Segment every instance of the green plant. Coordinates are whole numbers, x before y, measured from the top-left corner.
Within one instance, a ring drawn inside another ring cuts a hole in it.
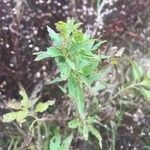
[[[89,133],[90,133],[98,139],[100,148],[102,148],[102,139],[100,134],[98,130],[93,127],[93,123],[96,123],[97,122],[95,118],[96,117],[90,117],[88,116],[87,118],[83,120],[79,119],[75,119],[70,121],[68,124],[69,127],[73,129],[74,129],[78,128],[79,132],[83,135],[84,139],[87,140],[89,139]]]
[[[49,148],[49,150],[69,150],[69,148],[71,144],[73,137],[73,135],[72,134],[68,136],[65,140],[62,141],[62,137],[59,131],[60,130],[55,130],[54,136],[50,139]]]
[[[68,88],[69,94],[75,102],[77,105],[78,110],[81,115],[83,115],[84,111],[84,101],[83,90],[83,86],[89,82],[90,82],[89,77],[90,79],[95,75],[94,73],[97,67],[101,60],[101,57],[92,53],[104,42],[102,41],[95,44],[93,44],[97,41],[95,39],[91,39],[89,35],[88,34],[84,34],[80,28],[79,30],[80,23],[75,23],[73,19],[69,19],[68,18],[67,23],[61,21],[57,23],[56,24],[56,29],[60,32],[58,33],[54,32],[51,28],[47,27],[50,36],[53,43],[51,47],[47,48],[47,51],[43,51],[35,53],[37,56],[35,60],[37,61],[42,60],[46,58],[53,57],[55,57],[55,60],[60,71],[60,80],[67,80],[68,82]]]
[[[3,122],[8,122],[6,123],[16,121],[20,124],[26,121],[27,117],[31,117],[35,119],[34,120],[31,125],[32,127],[33,125],[36,121],[40,121],[42,119],[38,118],[37,113],[46,111],[47,110],[49,106],[53,105],[55,101],[54,101],[40,102],[37,103],[38,99],[36,99],[30,100],[24,88],[20,85],[20,89],[21,89],[19,93],[20,93],[20,97],[21,95],[22,97],[21,101],[17,102],[19,101],[14,100],[7,103],[7,107],[10,109],[12,109],[12,111],[7,113],[3,115]]]
[[[150,74],[147,72],[143,70],[143,68],[134,61],[132,61],[129,59],[128,59],[131,65],[131,67],[128,73],[127,74],[126,78],[126,82],[122,88],[113,96],[112,95],[111,100],[115,99],[116,97],[122,93],[126,92],[124,91],[128,91],[130,90],[136,92],[138,91],[140,94],[144,96],[146,100],[150,100]]]
[[[92,135],[97,138],[99,145],[100,149],[102,149],[102,139],[101,135],[99,131],[95,126],[96,125],[104,126],[101,122],[101,118],[98,117],[98,111],[100,103],[97,97],[92,95],[92,99],[96,101],[96,107],[91,108],[91,113],[86,105],[86,100],[91,98],[91,93],[102,91],[106,89],[106,81],[100,81],[103,77],[107,75],[110,70],[112,66],[108,63],[109,65],[104,68],[102,64],[102,60],[107,59],[115,65],[118,65],[119,60],[115,57],[121,57],[119,53],[123,54],[122,50],[111,58],[101,54],[101,52],[97,51],[99,48],[105,41],[99,41],[90,37],[91,36],[83,32],[81,28],[80,29],[81,24],[76,22],[72,19],[68,19],[67,22],[59,21],[56,25],[57,33],[53,30],[51,28],[47,27],[48,32],[51,39],[52,43],[51,47],[48,47],[46,51],[42,51],[34,53],[36,56],[35,61],[39,61],[48,58],[54,58],[57,65],[59,69],[59,76],[49,82],[52,84],[62,81],[65,81],[63,86],[59,86],[64,93],[71,99],[76,109],[76,113],[70,118],[66,120],[68,125],[66,130],[61,135],[61,129],[58,129],[56,122],[51,121],[50,125],[46,125],[44,121],[50,121],[48,116],[40,115],[45,111],[52,105],[54,104],[54,101],[52,100],[45,102],[39,102],[38,98],[36,99],[29,99],[29,98],[24,88],[20,84],[20,96],[22,97],[20,101],[13,100],[7,103],[7,107],[13,111],[7,113],[3,115],[3,121],[8,123],[13,122],[18,123],[21,125],[26,121],[29,125],[28,127],[30,132],[36,136],[37,134],[37,142],[40,148],[38,149],[43,149],[56,150],[69,150],[73,137],[74,133],[78,132],[82,136],[85,141],[89,140],[89,136]],[[128,59],[131,65],[131,66],[126,76],[126,78],[116,94],[109,97],[110,102],[117,103],[113,100],[120,98],[124,94],[126,95],[131,92],[135,92],[139,91],[140,95],[142,94],[146,99],[150,100],[150,75],[146,72],[135,62]],[[116,121],[110,121],[110,127],[106,126],[111,133],[112,137],[112,144],[111,148],[115,149],[116,136],[118,127],[120,126],[123,115],[124,114],[120,113],[121,117]],[[21,142],[18,137],[12,137],[9,146],[17,148],[17,144]],[[41,136],[44,129],[45,143],[46,146],[40,147],[43,142]],[[97,81],[99,81],[97,85],[94,88],[93,85]],[[89,92],[87,98],[87,92]],[[36,130],[36,133],[33,132]]]
[[[85,140],[87,140],[89,132],[91,132],[98,140],[101,147],[101,136],[97,129],[95,129],[93,125],[94,121],[93,117],[89,117],[87,113],[85,108],[84,87],[87,86],[90,88],[93,82],[99,78],[100,74],[100,73],[96,72],[98,66],[101,62],[101,60],[106,56],[95,54],[95,52],[105,41],[96,42],[98,41],[95,39],[91,39],[89,35],[85,33],[82,32],[82,29],[80,29],[80,23],[74,23],[76,22],[72,19],[68,19],[66,23],[61,21],[57,22],[56,25],[57,33],[50,28],[48,26],[47,28],[50,37],[52,41],[52,46],[48,47],[46,51],[41,51],[34,54],[38,56],[34,59],[37,61],[45,59],[45,58],[54,57],[60,72],[60,77],[58,77],[53,81],[51,83],[58,81],[67,81],[67,87],[69,95],[75,104],[76,104],[78,112],[80,117],[77,119],[73,120],[69,122],[69,127],[74,128],[78,128],[80,133],[82,133]]]
[[[37,148],[40,149],[47,150],[49,142],[49,137],[51,133],[50,131],[51,127],[45,123],[51,119],[49,117],[45,115],[46,116],[41,115],[50,107],[48,106],[52,106],[55,102],[54,100],[49,100],[46,102],[39,102],[39,98],[33,99],[29,99],[29,98],[25,90],[21,84],[20,86],[20,91],[19,93],[21,97],[22,97],[20,101],[14,100],[7,102],[6,105],[7,109],[11,110],[11,112],[6,113],[3,115],[3,119],[2,119],[4,123],[11,123],[12,127],[14,131],[9,131],[9,127],[6,131],[9,133],[7,143],[8,147],[13,150],[19,149],[23,149],[27,147],[32,150]],[[35,138],[35,142],[29,143],[31,142],[27,143],[34,137]],[[43,137],[45,138],[43,140],[42,136]],[[17,133],[14,135],[12,134]]]

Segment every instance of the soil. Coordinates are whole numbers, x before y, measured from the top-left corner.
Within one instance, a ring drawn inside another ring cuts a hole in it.
[[[3,104],[10,99],[19,99],[18,89],[19,91],[18,83],[21,83],[24,87],[29,95],[35,97],[42,93],[43,100],[45,100],[49,97],[59,99],[63,99],[63,93],[55,86],[43,86],[43,81],[51,79],[58,74],[55,64],[52,60],[39,62],[35,62],[33,53],[44,49],[51,44],[46,29],[47,25],[54,29],[55,29],[54,24],[61,20],[65,21],[67,17],[73,17],[82,22],[84,30],[90,33],[94,33],[95,30],[96,32],[92,35],[97,38],[105,39],[109,42],[102,48],[102,51],[112,51],[113,48],[118,48],[125,47],[125,52],[134,58],[141,61],[141,64],[146,61],[146,67],[150,67],[150,61],[149,57],[150,53],[150,24],[149,20],[150,16],[150,0],[118,0],[109,5],[106,5],[102,13],[103,13],[107,10],[111,10],[113,12],[105,13],[102,24],[98,24],[96,12],[97,12],[97,5],[95,1],[81,0],[76,1],[62,0],[1,0],[0,3],[0,108],[0,112],[3,113]],[[150,144],[150,130],[149,126],[150,122],[150,114],[148,104],[139,103],[139,105],[134,107],[134,111],[127,109],[127,114],[123,119],[122,127],[118,127],[117,131],[116,150],[145,150],[144,146],[148,143]],[[82,144],[79,140],[75,149],[93,149],[91,145]],[[138,120],[134,120],[135,115],[137,115]],[[103,149],[107,149],[106,145]]]

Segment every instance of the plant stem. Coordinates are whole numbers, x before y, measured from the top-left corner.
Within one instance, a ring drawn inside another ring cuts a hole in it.
[[[113,100],[115,98],[121,93],[131,88],[134,88],[135,85],[132,85],[128,86],[124,88],[123,88],[117,92],[114,96],[112,96],[110,100]]]
[[[117,130],[115,126],[112,130],[112,150],[115,150],[116,144],[116,134]]]
[[[38,144],[37,142],[39,150],[42,150],[42,146],[41,148],[42,144],[41,131],[41,123],[37,122],[37,137],[38,135],[37,140]]]

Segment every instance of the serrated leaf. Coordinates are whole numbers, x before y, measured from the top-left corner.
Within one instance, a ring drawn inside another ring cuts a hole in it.
[[[50,139],[49,150],[60,150],[61,140],[61,136],[57,131],[54,136]]]
[[[56,29],[60,32],[61,32],[62,35],[66,37],[69,37],[72,32],[76,32],[78,28],[81,24],[82,23],[75,23],[75,20],[73,19],[68,18],[67,21],[68,22],[59,21],[59,22],[54,25],[56,25]]]
[[[73,129],[78,128],[80,125],[81,127],[81,121],[79,119],[75,119],[70,121],[69,120],[68,126]]]
[[[87,126],[89,127],[89,130],[91,133],[93,135],[97,138],[99,142],[100,148],[102,148],[102,138],[98,130],[91,125]]]
[[[82,85],[78,84],[78,83],[76,79],[74,77],[70,76],[70,78],[68,80],[68,88],[70,96],[71,96],[76,103],[79,111],[81,115],[83,113],[84,107],[84,98],[82,88],[80,86]]]
[[[71,144],[73,138],[73,134],[72,134],[66,138],[61,145],[60,150],[69,150],[69,148]]]
[[[42,102],[38,103],[35,108],[35,112],[43,112],[47,110],[50,104],[51,105],[52,105],[56,102],[54,101],[48,101],[44,103]]]
[[[7,113],[3,115],[3,122],[10,122],[14,121],[17,117],[17,112],[9,112],[11,113]]]
[[[58,65],[60,69],[60,78],[63,80],[69,79],[68,78],[70,74],[71,69],[68,64],[67,62],[61,62],[63,63],[59,63]]]
[[[49,27],[47,25],[47,30],[51,39],[52,40],[54,45],[56,46],[60,46],[62,44],[62,40],[59,34],[57,33]]]
[[[89,65],[88,65],[82,68],[82,69],[84,76],[86,76],[90,75],[94,72],[98,65],[98,62],[96,61],[91,62]]]
[[[50,58],[51,57],[55,57],[62,56],[62,52],[61,54],[60,50],[57,50],[59,49],[49,47],[48,49],[47,47],[47,52]]]
[[[76,68],[77,72],[80,68],[80,70],[84,67],[90,64],[89,59],[82,57],[82,55],[81,55],[77,57],[76,58],[76,62],[77,66],[76,64],[77,70]]]
[[[43,51],[34,53],[34,55],[38,55],[37,56],[35,59],[35,61],[39,61],[45,59],[46,58],[55,57],[62,56],[62,53],[56,48],[49,47],[48,49],[47,47],[47,51]]]

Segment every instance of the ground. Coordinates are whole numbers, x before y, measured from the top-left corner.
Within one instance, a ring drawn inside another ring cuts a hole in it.
[[[57,21],[61,20],[65,21],[67,17],[72,17],[83,23],[82,26],[86,32],[90,33],[94,37],[100,39],[107,40],[107,41],[100,50],[105,54],[111,55],[121,48],[125,48],[124,53],[139,62],[142,66],[150,71],[150,0],[110,0],[101,8],[99,5],[99,1],[93,0],[90,1],[86,0],[71,1],[67,0],[37,0],[33,1],[25,0],[1,0],[0,3],[0,76],[0,114],[4,113],[5,103],[10,99],[19,99],[18,87],[18,83],[22,84],[30,96],[35,97],[42,93],[42,97],[44,102],[47,98],[64,99],[63,94],[57,86],[44,86],[43,82],[54,78],[58,73],[58,71],[54,61],[52,60],[35,63],[33,53],[44,49],[51,44],[46,29],[46,24],[55,30],[54,25]],[[122,121],[117,128],[116,145],[116,150],[124,149],[125,150],[146,150],[145,145],[150,146],[150,130],[149,126],[150,122],[150,104],[142,100],[138,100],[138,102],[135,101],[130,107],[125,107],[123,120]],[[84,144],[83,145],[79,139],[74,145],[75,149],[92,149],[92,145]],[[104,143],[104,150],[108,148],[107,145],[111,140],[107,131],[103,128],[104,132],[103,134],[106,139]],[[0,136],[3,138],[5,133],[0,132]],[[63,105],[63,102],[58,101],[58,105]],[[120,62],[123,64],[126,62]],[[115,76],[114,81],[116,82]]]

